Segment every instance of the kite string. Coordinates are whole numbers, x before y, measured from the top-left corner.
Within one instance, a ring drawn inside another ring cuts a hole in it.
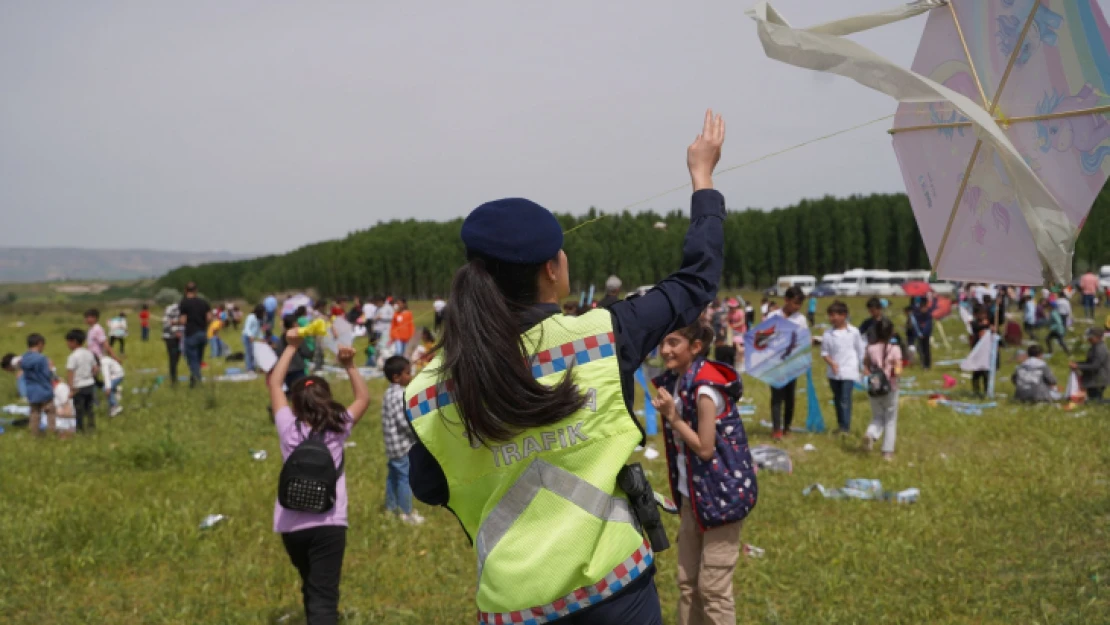
[[[719,175],[739,169],[744,168],[800,148],[858,130],[885,120],[891,119],[896,115],[892,114],[884,116],[824,135],[772,152],[751,160],[716,171],[714,175]],[[614,213],[603,214],[580,224],[564,232],[564,234],[569,234],[585,226],[601,220],[612,214],[616,214],[658,198],[689,187],[689,182],[657,193],[627,205],[619,209]]]

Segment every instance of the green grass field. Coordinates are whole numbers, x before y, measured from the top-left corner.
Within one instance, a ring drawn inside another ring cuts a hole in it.
[[[1057,408],[1001,405],[979,417],[965,416],[916,398],[902,399],[897,454],[893,464],[859,451],[859,439],[797,434],[784,442],[796,462],[793,475],[760,473],[761,500],[743,529],[743,541],[767,550],[763,559],[741,558],[735,577],[739,623],[1007,623],[1110,623],[1110,410],[1096,406],[1069,413]],[[110,420],[100,408],[97,433],[65,441],[32,439],[25,429],[8,429],[0,438],[0,622],[12,624],[301,623],[299,579],[271,527],[280,457],[262,382],[211,384],[200,390],[161,388],[147,395],[130,392],[155,378],[139,369],[166,367],[162,341],[138,342],[136,327],[128,346],[125,414]],[[369,415],[355,430],[347,457],[351,521],[340,602],[349,624],[474,623],[474,557],[455,519],[447,511],[421,508],[429,522],[420,528],[407,527],[380,512],[386,471],[378,415],[383,382],[374,381]],[[22,317],[26,327],[12,328],[13,315],[0,315],[0,352],[22,352],[28,331],[46,334],[48,355],[64,369],[64,331],[81,325],[79,316],[61,312]],[[802,497],[802,488],[816,482],[835,487],[854,477],[879,478],[887,489],[921,488],[920,502],[911,505]],[[746,422],[753,445],[769,442],[768,388],[748,378],[745,391],[760,411]],[[676,618],[675,553],[660,553],[657,581],[668,624]],[[827,424],[836,423],[821,362],[814,371]],[[871,416],[865,395],[857,393],[852,428],[861,434]],[[1013,350],[1005,351],[999,392],[1012,393]],[[916,389],[930,389],[946,369],[906,372],[917,379]],[[649,461],[643,460],[658,488],[666,484],[665,458]],[[14,378],[0,373],[0,404],[16,401]],[[228,519],[210,530],[197,529],[202,518],[217,512]],[[959,321],[948,321],[948,337],[964,346]],[[936,359],[960,357],[968,350],[936,348]],[[255,462],[247,451],[266,448],[270,458]],[[1068,362],[1060,354],[1052,362],[1062,377]],[[335,381],[344,401],[351,397],[345,382]],[[795,421],[805,424],[804,395]],[[857,318],[864,312],[860,301],[851,302]],[[678,523],[667,519],[673,537]],[[662,451],[661,436],[650,443]]]

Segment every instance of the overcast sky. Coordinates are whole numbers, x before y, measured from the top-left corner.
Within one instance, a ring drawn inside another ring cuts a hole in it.
[[[746,10],[755,0],[604,0],[446,2],[190,0],[186,2],[5,0],[0,9],[0,245],[279,252],[395,218],[444,219],[461,216],[483,201],[520,194],[557,211],[614,210],[685,181],[685,148],[698,132],[705,107],[719,109],[729,122],[722,167],[893,112],[894,102],[845,79],[803,71],[765,58]],[[902,183],[884,123],[718,177],[729,208],[775,208],[809,197],[900,191]],[[772,3],[797,26],[893,6],[899,0],[776,0]],[[923,16],[860,35],[856,40],[908,67],[926,20]],[[646,205],[661,210],[688,205],[686,193],[679,191]]]

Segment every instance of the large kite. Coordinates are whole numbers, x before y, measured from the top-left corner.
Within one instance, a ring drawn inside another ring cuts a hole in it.
[[[1110,51],[1110,29],[1095,0],[921,0],[888,11],[846,19],[805,29],[794,29],[764,0],[750,10],[767,56],[800,67],[839,74],[899,100],[892,135],[910,201],[935,272],[942,279],[1024,285],[1070,282],[1075,240],[1110,170]],[[930,14],[911,70],[898,66],[844,36],[926,13]]]

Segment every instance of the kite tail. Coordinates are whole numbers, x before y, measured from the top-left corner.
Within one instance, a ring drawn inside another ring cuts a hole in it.
[[[824,433],[826,429],[812,375],[812,370],[806,371],[807,397],[807,418],[806,427],[807,431],[815,433]]]
[[[1082,166],[1085,174],[1092,175],[1100,173],[1102,168],[1102,163],[1110,154],[1110,146],[1103,145],[1096,148],[1090,152],[1081,152],[1081,156]]]

